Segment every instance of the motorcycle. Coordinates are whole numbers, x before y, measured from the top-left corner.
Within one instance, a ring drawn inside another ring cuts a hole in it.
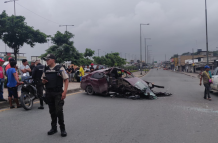
[[[32,79],[32,77],[25,77],[23,80],[24,83],[22,84],[21,91],[20,101],[22,106],[25,110],[29,110],[32,109],[33,103],[34,100],[38,98],[37,94],[37,90],[34,83]]]

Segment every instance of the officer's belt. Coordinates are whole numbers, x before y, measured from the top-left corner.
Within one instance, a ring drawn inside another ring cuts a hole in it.
[[[51,92],[60,92],[64,90],[61,88],[46,88],[46,91]]]

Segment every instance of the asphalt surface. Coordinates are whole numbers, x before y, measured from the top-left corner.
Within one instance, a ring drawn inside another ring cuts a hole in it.
[[[24,109],[16,109],[0,112],[0,143],[10,143],[14,142],[19,143],[38,143],[42,142],[49,143],[64,143],[68,142],[77,143],[206,143],[217,143],[218,125],[218,96],[215,94],[211,94],[213,101],[203,100],[203,94],[204,88],[199,86],[199,79],[190,77],[189,76],[168,71],[152,69],[143,79],[144,79],[158,85],[164,85],[165,89],[158,89],[158,91],[167,91],[172,93],[173,95],[169,97],[161,97],[156,100],[135,100],[119,98],[114,98],[98,96],[90,96],[84,93],[79,93],[66,97],[64,109],[66,128],[68,136],[64,138],[60,136],[60,132],[48,137],[47,132],[50,128],[50,117],[47,106],[45,106],[45,110],[39,110],[36,108],[40,105],[35,104],[33,109],[29,111],[25,111]]]

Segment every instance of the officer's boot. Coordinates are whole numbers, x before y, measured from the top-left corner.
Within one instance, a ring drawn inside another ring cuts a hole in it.
[[[61,126],[60,128],[61,132],[61,136],[64,137],[68,136],[67,135],[67,131],[66,133],[65,127]]]
[[[50,131],[48,131],[48,135],[52,135],[56,133],[57,133],[57,126],[53,126],[55,127],[52,127]]]
[[[67,133],[65,129],[64,119],[62,115],[62,117],[58,119],[60,120],[58,121],[60,126],[61,134],[62,137],[66,137],[67,135]]]

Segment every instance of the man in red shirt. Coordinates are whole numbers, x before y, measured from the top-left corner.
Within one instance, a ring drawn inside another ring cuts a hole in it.
[[[1,66],[3,65],[5,61],[0,58],[0,101],[8,101],[4,99],[3,96],[4,80],[5,80],[3,67]]]

